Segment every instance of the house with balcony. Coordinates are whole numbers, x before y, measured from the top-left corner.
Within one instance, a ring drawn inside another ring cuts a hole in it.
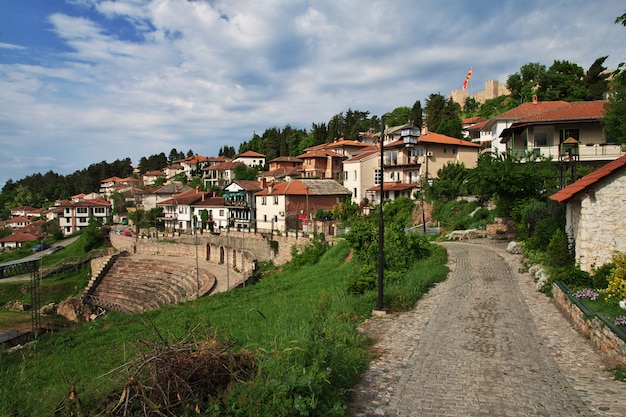
[[[213,195],[196,189],[191,189],[174,195],[170,198],[164,201],[157,203],[157,207],[163,208],[163,217],[159,218],[163,223],[165,228],[175,232],[190,233],[193,231],[194,223],[194,205],[199,204]]]
[[[204,173],[203,180],[206,188],[213,187],[223,187],[233,181],[235,176],[235,168],[246,165],[242,162],[238,162],[232,161],[206,167],[203,169]]]
[[[143,209],[147,211],[156,208],[158,203],[165,201],[171,198],[175,195],[187,191],[192,190],[192,188],[179,182],[173,182],[166,185],[144,189],[141,195],[141,202]]]
[[[255,194],[263,189],[260,183],[256,181],[234,180],[223,189],[224,204],[228,210],[229,225],[238,229],[243,228],[251,228],[256,226],[256,203]]]
[[[420,133],[409,136],[406,132],[415,128],[409,125],[404,125],[388,129],[385,133],[385,141],[383,147],[383,188],[385,200],[394,200],[400,197],[415,198],[415,193],[420,190],[423,182],[436,178],[438,170],[449,163],[463,163],[468,169],[476,166],[481,146],[480,144],[428,131],[427,126],[423,126]],[[380,161],[374,173],[375,185],[366,189],[366,198],[371,202],[381,202],[380,189]],[[407,141],[407,137],[413,137],[414,141]]]
[[[322,179],[299,179],[276,184],[268,184],[268,187],[255,194],[257,211],[257,228],[263,230],[276,230],[280,231],[295,230],[307,230],[308,224],[318,210],[330,210],[344,198],[350,195],[350,191],[334,180]]]
[[[102,199],[91,199],[78,201],[64,200],[55,203],[55,206],[63,210],[59,217],[59,226],[65,236],[70,235],[88,226],[91,217],[103,224],[112,219],[112,205],[109,201]]]
[[[338,153],[318,147],[308,148],[309,149],[305,153],[298,156],[298,158],[303,160],[302,174],[303,178],[318,178],[325,179],[340,180],[343,169],[342,164],[344,160],[348,159],[347,157]]]
[[[626,153],[626,149],[617,143],[617,138],[607,137],[601,122],[604,112],[606,101],[570,102],[560,101],[542,102],[535,99],[531,102],[525,103],[490,120],[483,129],[490,131],[493,139],[492,148],[501,152],[510,151],[518,155],[523,156],[530,152],[537,156],[553,158],[559,160],[566,156],[568,151],[573,154],[580,163],[591,163],[615,160]]]

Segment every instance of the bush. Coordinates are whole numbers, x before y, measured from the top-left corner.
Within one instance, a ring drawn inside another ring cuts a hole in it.
[[[548,245],[547,251],[549,258],[550,266],[558,268],[561,267],[571,266],[574,262],[574,257],[572,252],[569,247],[568,239],[563,230],[557,229],[552,236]]]
[[[608,286],[604,292],[606,295],[607,299],[615,298],[618,300],[626,300],[626,253],[618,253],[612,258],[616,266],[611,272],[608,278]]]
[[[609,283],[609,278],[612,272],[617,266],[615,263],[607,263],[596,269],[594,267],[591,279],[592,277],[592,284],[593,288],[598,289],[604,289],[608,287]]]

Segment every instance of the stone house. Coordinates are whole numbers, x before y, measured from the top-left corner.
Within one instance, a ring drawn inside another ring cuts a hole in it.
[[[276,230],[280,231],[295,230],[306,230],[308,222],[315,217],[317,210],[330,210],[344,198],[350,195],[349,191],[334,180],[320,179],[298,179],[276,184],[268,184],[267,188],[255,194],[257,213],[257,228],[263,230]]]
[[[566,232],[571,243],[575,250],[576,261],[581,269],[589,272],[595,267],[599,267],[612,261],[613,255],[617,252],[626,252],[626,218],[623,211],[626,204],[626,155],[612,161],[552,195],[550,199],[566,205]]]

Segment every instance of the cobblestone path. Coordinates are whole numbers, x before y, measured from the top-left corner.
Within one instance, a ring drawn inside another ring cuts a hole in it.
[[[364,330],[378,340],[374,347],[379,355],[371,364],[356,391],[349,413],[355,417],[376,416],[521,416],[626,416],[626,383],[615,381],[587,340],[574,331],[549,299],[536,291],[530,275],[518,273],[519,256],[508,254],[502,245],[483,240],[476,243],[443,243],[448,250],[450,271],[448,279],[434,287],[410,312],[371,319],[363,325]]]

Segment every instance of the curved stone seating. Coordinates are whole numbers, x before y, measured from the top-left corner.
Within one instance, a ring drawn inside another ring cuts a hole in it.
[[[123,256],[118,258],[98,285],[92,289],[85,299],[92,304],[108,309],[113,309],[124,312],[140,312],[159,308],[164,305],[182,302],[195,298],[198,294],[198,285],[200,297],[210,293],[216,284],[215,276],[204,269],[199,269],[196,278],[196,270],[195,266],[161,257],[133,256]]]

